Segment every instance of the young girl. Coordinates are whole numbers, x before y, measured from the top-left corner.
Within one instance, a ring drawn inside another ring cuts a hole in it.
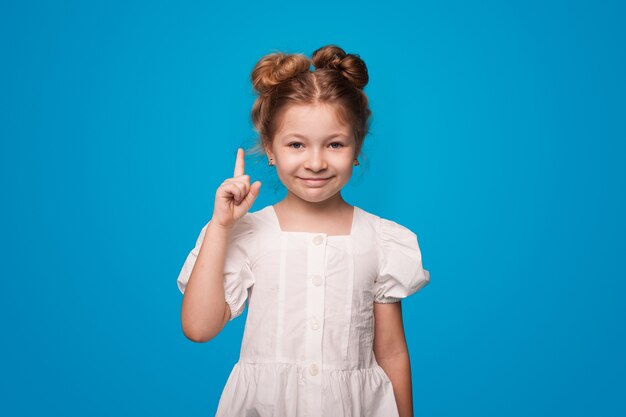
[[[245,174],[243,149],[238,149],[233,177],[225,180],[217,189],[212,218],[202,230],[176,281],[183,296],[181,320],[184,334],[193,341],[204,342],[216,336],[228,321],[240,315],[247,300],[248,311],[239,360],[234,366],[222,394],[216,416],[242,416],[375,417],[412,416],[411,372],[399,301],[419,290],[430,281],[429,272],[423,268],[416,235],[405,227],[348,204],[341,196],[341,189],[349,181],[367,133],[370,110],[363,89],[369,80],[365,64],[358,56],[331,45],[315,50],[310,61],[305,55],[276,53],[261,58],[250,74],[259,96],[252,109],[252,120],[260,138],[260,145],[288,193],[282,201],[250,213],[262,183],[254,182]]]

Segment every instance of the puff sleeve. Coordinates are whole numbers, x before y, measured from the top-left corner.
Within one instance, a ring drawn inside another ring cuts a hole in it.
[[[236,224],[233,228],[228,240],[224,268],[224,282],[225,300],[231,311],[230,321],[242,314],[248,297],[249,289],[254,285],[254,277],[251,269],[250,254],[252,248],[253,226],[249,214],[245,214]],[[202,228],[195,245],[188,255],[178,276],[177,283],[179,290],[184,294],[188,282],[202,245],[209,222]]]
[[[390,303],[397,302],[419,290],[429,283],[430,279],[429,271],[425,270],[422,265],[422,259],[416,235],[409,229],[395,222],[381,218],[379,233],[379,272],[374,284],[374,303]]]

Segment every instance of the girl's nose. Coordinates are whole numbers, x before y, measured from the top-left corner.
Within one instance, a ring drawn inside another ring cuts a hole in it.
[[[305,162],[305,167],[315,172],[322,170],[327,168],[327,163],[322,152],[311,152]]]

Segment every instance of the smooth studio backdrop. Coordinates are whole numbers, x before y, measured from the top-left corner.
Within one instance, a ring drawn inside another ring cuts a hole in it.
[[[237,146],[252,147],[255,137],[248,114],[254,99],[248,75],[261,55],[276,51],[310,53],[331,42],[362,56],[372,77],[366,89],[374,114],[362,161],[344,192],[348,202],[411,228],[418,236],[431,283],[402,304],[411,359],[416,416],[625,416],[625,248],[625,9],[622,2],[597,1],[237,2],[48,2],[12,1],[0,5],[0,136],[2,331],[0,414],[4,416],[213,416],[224,383],[238,357],[245,316],[231,322],[215,340],[205,344],[192,343],[182,335],[177,275],[202,226],[210,219],[216,187],[232,174]],[[264,184],[253,211],[278,201],[284,193],[262,159],[247,158],[247,171]]]

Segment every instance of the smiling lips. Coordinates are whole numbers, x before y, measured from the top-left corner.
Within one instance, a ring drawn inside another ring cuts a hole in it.
[[[299,177],[300,180],[309,185],[321,185],[327,182],[332,177],[324,178],[307,178]]]

